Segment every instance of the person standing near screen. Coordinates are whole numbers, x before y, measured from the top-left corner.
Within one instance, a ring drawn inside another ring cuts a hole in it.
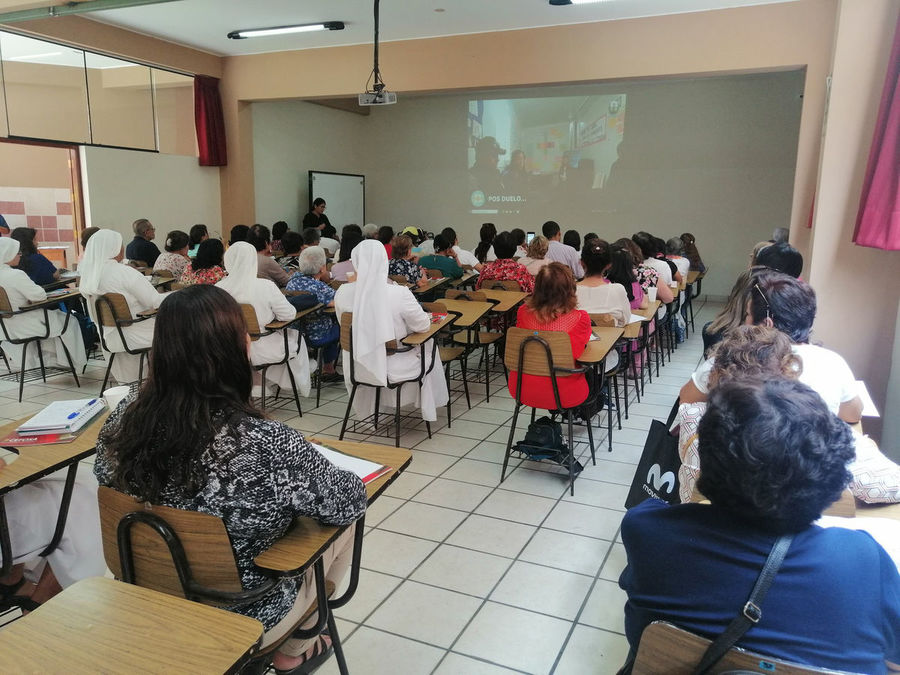
[[[322,237],[336,239],[336,230],[331,224],[324,212],[326,208],[326,201],[320,197],[314,198],[312,210],[304,216],[302,223],[303,229],[312,228],[318,228]]]

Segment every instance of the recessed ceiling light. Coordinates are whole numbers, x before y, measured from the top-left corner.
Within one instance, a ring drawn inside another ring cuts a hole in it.
[[[329,21],[320,23],[274,27],[255,29],[248,29],[233,31],[226,36],[231,39],[240,39],[288,34],[309,32],[325,30],[343,30],[345,26],[344,22],[340,21]]]

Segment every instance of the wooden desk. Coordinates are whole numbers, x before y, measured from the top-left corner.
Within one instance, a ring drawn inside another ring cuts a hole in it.
[[[479,274],[477,271],[471,271],[466,273],[458,279],[450,281],[449,285],[453,288],[461,288],[472,282],[478,278]]]
[[[693,285],[700,275],[700,272],[697,270],[692,270],[688,272],[687,279],[687,285]]]
[[[460,315],[454,322],[454,326],[464,328],[468,328],[477,324],[480,319],[494,307],[494,303],[442,298],[439,302],[445,306],[448,311],[458,312]]]
[[[483,293],[487,299],[497,301],[491,310],[498,313],[505,313],[510,311],[527,298],[529,294],[518,291],[510,291],[491,289],[479,289],[479,292]]]
[[[177,279],[172,276],[165,277],[153,274],[151,276],[151,284],[156,288],[163,288],[165,291],[165,287],[177,281]]]
[[[411,288],[412,292],[417,295],[427,293],[442,285],[443,285],[451,281],[451,279],[445,277],[438,279],[427,279],[428,283],[425,285],[420,287],[416,286]]]
[[[319,304],[299,311],[298,310],[296,316],[292,319],[281,321],[276,321],[266,324],[265,328],[269,330],[276,330],[287,326],[295,322],[320,309],[324,305]]]
[[[600,327],[594,326],[592,329],[594,334],[601,339],[589,341],[583,353],[577,360],[582,363],[599,363],[603,361],[614,346],[616,341],[624,334],[624,328],[620,327]]]
[[[636,309],[632,310],[633,314],[643,317],[641,322],[630,323],[625,327],[623,337],[631,339],[638,338],[640,332],[656,315],[656,313],[662,302],[658,300],[650,303],[646,309]]]
[[[249,658],[262,637],[263,627],[259,621],[245,616],[111,579],[96,577],[77,582],[27,616],[4,627],[0,634],[0,672],[117,673],[202,672],[211,673],[235,672]]]
[[[900,503],[888,504],[866,504],[856,499],[856,517],[876,517],[887,518],[900,521]]]
[[[455,317],[448,315],[438,322],[433,322],[428,330],[418,333],[414,333],[406,336],[402,341],[405,345],[417,346],[422,344],[432,337],[440,330],[447,325],[453,322]]]
[[[311,518],[298,518],[285,535],[269,548],[254,559],[254,563],[259,567],[273,573],[287,575],[298,574],[311,564],[339,535],[347,526],[342,527],[323,525]],[[413,460],[410,450],[377,444],[330,440],[320,442],[348,454],[352,454],[377,463],[392,467],[391,471],[365,486],[369,504],[379,497],[384,491]],[[314,437],[311,441],[318,442]]]
[[[73,289],[64,294],[60,294],[49,297],[45,300],[34,303],[30,302],[26,305],[22,306],[22,309],[47,306],[49,307],[57,304],[62,301],[81,297],[81,293],[77,289]]]

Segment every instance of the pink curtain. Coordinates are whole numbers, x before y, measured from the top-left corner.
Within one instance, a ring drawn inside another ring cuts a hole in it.
[[[199,165],[204,166],[227,166],[227,158],[224,119],[219,90],[219,79],[211,77],[197,75],[194,80],[195,125],[199,151]]]
[[[859,245],[887,250],[900,250],[900,18],[899,16],[894,40],[864,181],[853,241]]]

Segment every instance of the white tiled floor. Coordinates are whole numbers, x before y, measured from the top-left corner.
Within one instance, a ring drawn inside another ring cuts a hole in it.
[[[625,564],[624,547],[616,543],[626,495],[652,419],[663,419],[702,354],[700,334],[692,334],[647,388],[640,404],[633,401],[622,430],[614,429],[612,453],[607,452],[605,424],[595,432],[597,466],[590,465],[586,429],[576,427],[576,448],[585,467],[570,497],[566,477],[557,466],[512,460],[506,481],[498,483],[513,405],[500,380],[493,384],[491,402],[484,402],[479,385],[470,385],[473,408],[467,411],[464,398],[454,403],[452,428],[447,429],[445,416],[433,425],[433,439],[416,430],[402,434],[401,445],[414,448],[412,465],[368,511],[360,588],[352,601],[337,613],[348,664],[353,672],[403,674],[596,673],[615,673],[628,651],[623,632],[623,595],[616,582]],[[103,362],[91,361],[79,391],[66,375],[26,385],[24,402],[17,403],[17,384],[0,380],[0,424],[37,411],[50,400],[85,397],[98,391],[103,374]],[[290,404],[272,415],[310,435],[336,439],[347,400],[342,386],[330,386],[322,391],[322,406],[313,410],[314,399],[302,399],[305,414],[299,418]],[[698,329],[718,308],[695,304],[695,322]],[[330,675],[338,671],[332,659],[319,672]],[[522,437],[529,418],[520,416],[518,439]]]

